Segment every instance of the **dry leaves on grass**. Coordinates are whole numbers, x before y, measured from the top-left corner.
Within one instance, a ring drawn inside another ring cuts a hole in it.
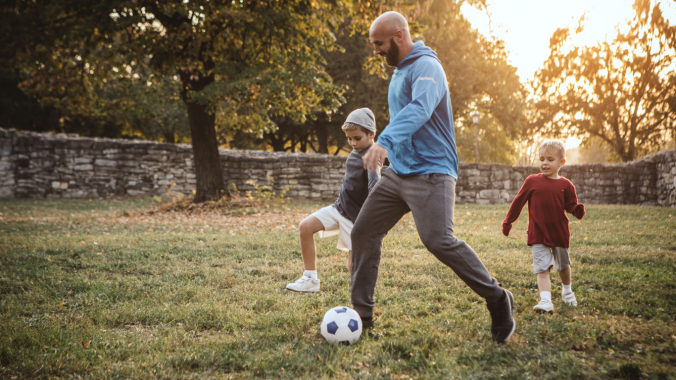
[[[192,197],[162,205],[150,210],[140,213],[143,215],[153,215],[165,213],[178,212],[189,214],[198,214],[229,213],[234,209],[246,209],[251,208],[258,209],[271,206],[263,200],[255,198],[247,198],[239,197],[223,198],[218,201],[207,201],[200,203],[193,203]]]
[[[124,213],[117,221],[130,227],[135,224],[150,225],[154,227],[145,231],[149,232],[197,232],[220,231],[234,235],[254,234],[275,231],[295,231],[301,220],[307,216],[307,211],[289,210],[282,202],[238,197],[216,201],[211,201],[195,204],[189,199],[162,205],[148,211]]]

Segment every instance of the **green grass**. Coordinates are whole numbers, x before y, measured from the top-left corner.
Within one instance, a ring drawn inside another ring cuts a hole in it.
[[[324,343],[319,333],[320,318],[332,306],[349,305],[349,278],[344,254],[335,249],[336,237],[318,240],[321,294],[299,294],[286,291],[283,287],[301,274],[302,265],[295,227],[303,217],[322,205],[314,203],[295,203],[267,208],[239,210],[225,216],[216,212],[200,215],[165,214],[139,217],[135,212],[153,208],[154,200],[142,199],[130,201],[0,201],[0,378],[164,378],[168,379],[207,378],[436,378],[481,379],[676,378],[676,209],[630,206],[589,206],[586,219],[572,224],[573,288],[580,304],[577,308],[565,307],[560,300],[560,281],[553,275],[554,315],[533,314],[532,307],[538,298],[530,251],[525,244],[525,214],[515,225],[510,239],[500,235],[500,224],[507,206],[457,206],[455,232],[472,246],[501,285],[515,293],[517,331],[507,346],[491,343],[490,320],[484,302],[422,247],[409,213],[386,238],[377,289],[376,328],[373,336],[363,336],[353,347],[338,347]]]

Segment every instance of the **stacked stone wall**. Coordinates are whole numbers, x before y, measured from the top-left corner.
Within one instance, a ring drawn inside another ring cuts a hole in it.
[[[653,161],[655,165],[656,188],[658,189],[656,196],[656,203],[658,206],[669,207],[676,207],[676,151],[673,150],[652,155],[648,159]]]
[[[74,135],[25,133],[0,129],[0,198],[107,198],[113,196],[168,195],[170,189],[172,194],[190,195],[195,188],[194,164],[191,146],[139,141],[87,138],[80,138]],[[296,198],[325,199],[335,197],[340,189],[346,158],[324,155],[229,150],[221,149],[220,154],[222,168],[229,185],[233,185],[240,191],[254,190],[254,186],[267,186],[279,192],[289,188],[285,195]]]
[[[195,188],[194,164],[191,146],[139,141],[86,138],[70,135],[39,134],[0,129],[0,198],[106,198],[114,196],[168,195],[170,188],[172,194],[190,195]],[[236,186],[239,191],[254,190],[254,186],[268,186],[278,192],[289,189],[286,195],[293,198],[333,200],[337,197],[345,170],[345,157],[316,154],[243,151],[220,149],[221,164],[228,184]],[[565,165],[560,173],[575,184],[581,202],[596,204],[634,204],[676,207],[676,151],[665,151],[628,163],[613,165]],[[456,190],[458,203],[496,204],[509,202],[514,198],[526,177],[539,172],[538,167],[532,167],[461,163]]]

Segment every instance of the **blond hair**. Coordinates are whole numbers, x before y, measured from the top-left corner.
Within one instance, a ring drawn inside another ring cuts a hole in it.
[[[361,125],[349,122],[345,122],[341,128],[344,131],[351,131],[355,130],[360,129],[367,135],[374,132],[369,130],[362,126]]]
[[[565,160],[565,155],[566,151],[564,143],[558,140],[546,140],[541,143],[539,149],[540,153],[542,150],[549,151],[553,151],[559,154],[560,158]]]

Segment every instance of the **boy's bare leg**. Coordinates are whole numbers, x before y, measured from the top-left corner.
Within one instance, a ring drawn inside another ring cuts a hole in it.
[[[539,293],[540,292],[546,291],[547,292],[551,292],[551,285],[550,278],[549,274],[550,274],[549,270],[545,271],[537,274],[537,281]]]
[[[537,274],[537,281],[540,298],[540,302],[533,307],[534,311],[539,312],[553,313],[553,306],[551,300],[551,284],[549,274],[550,276],[550,269],[546,270]]]
[[[348,251],[348,267],[350,274],[352,273],[352,250]]]
[[[560,277],[563,285],[570,285],[571,283],[571,268],[570,266],[560,271],[559,274]]]
[[[562,282],[562,299],[565,304],[573,307],[577,306],[577,301],[575,296],[571,288],[571,268],[570,266],[558,272]]]
[[[311,215],[307,217],[300,223],[299,228],[301,251],[305,270],[316,270],[316,248],[314,238],[314,234],[325,229],[320,220]]]

